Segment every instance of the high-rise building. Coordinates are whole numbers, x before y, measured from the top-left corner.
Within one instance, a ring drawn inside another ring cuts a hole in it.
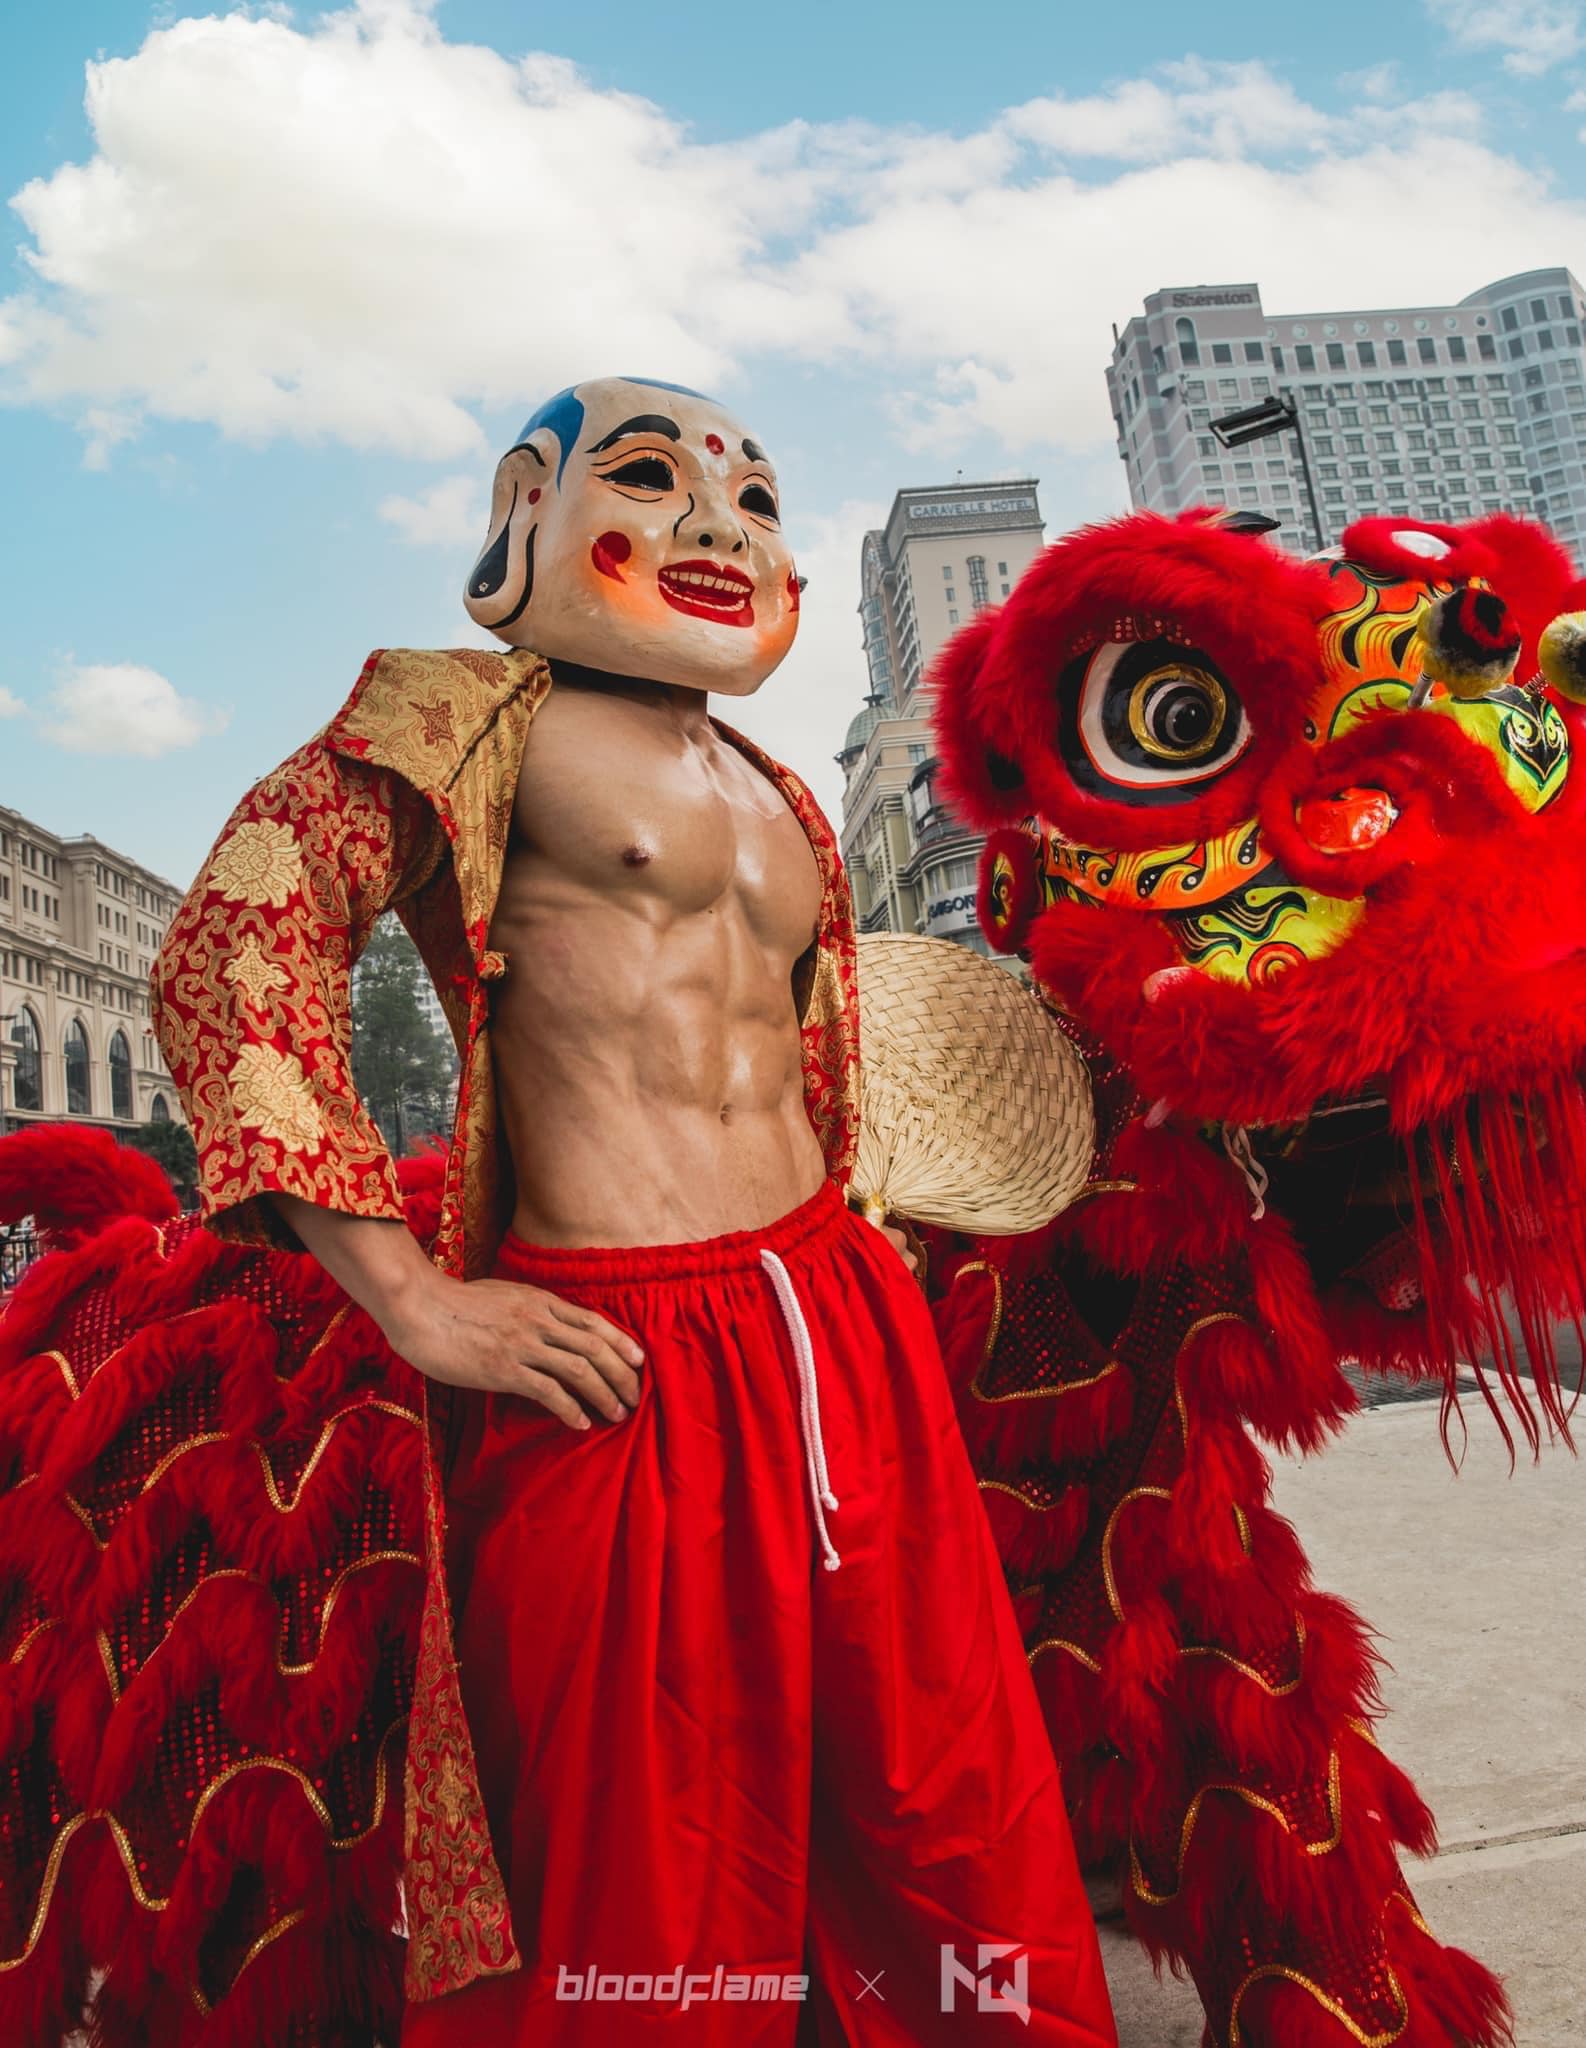
[[[1002,601],[1044,541],[1035,480],[1008,481],[898,491],[885,527],[865,535],[860,613],[870,688],[837,758],[845,776],[842,843],[862,931],[926,932],[986,951],[975,917],[978,854],[984,841],[955,822],[938,799],[926,675],[931,659],[954,631],[988,604]]]
[[[87,835],[62,839],[10,809],[0,807],[0,1129],[11,1131],[33,1122],[69,1119],[125,1130],[148,1121],[182,1120],[182,1106],[159,1053],[150,1018],[149,976],[154,956],[183,894],[175,885]]]
[[[1301,549],[1331,544],[1353,519],[1372,514],[1451,521],[1502,510],[1536,515],[1578,553],[1586,542],[1586,291],[1567,268],[1531,271],[1482,286],[1455,305],[1269,315],[1254,282],[1165,289],[1153,293],[1116,339],[1106,378],[1133,504],[1168,511],[1206,502],[1256,510],[1280,523],[1279,540]],[[1210,432],[1213,419],[1275,395],[1293,399],[1310,464],[1321,533],[1312,522],[1295,436],[1290,431],[1226,451]]]

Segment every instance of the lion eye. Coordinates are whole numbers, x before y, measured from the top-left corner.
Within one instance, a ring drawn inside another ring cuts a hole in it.
[[[1165,763],[1178,764],[1201,761],[1214,751],[1228,721],[1228,696],[1214,676],[1186,668],[1169,670],[1141,678],[1133,687],[1129,708],[1130,729],[1144,753]]]
[[[1076,658],[1060,679],[1059,700],[1064,755],[1080,785],[1097,792],[1127,788],[1138,802],[1173,801],[1183,785],[1203,782],[1225,771],[1250,743],[1250,727],[1236,692],[1208,655],[1162,639],[1108,642]]]

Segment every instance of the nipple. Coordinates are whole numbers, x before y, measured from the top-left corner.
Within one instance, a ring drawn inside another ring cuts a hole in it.
[[[621,858],[625,866],[637,868],[648,864],[653,857],[651,849],[640,843],[631,843],[623,849]]]

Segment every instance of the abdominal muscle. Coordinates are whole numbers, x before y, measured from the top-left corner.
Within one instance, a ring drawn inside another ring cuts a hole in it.
[[[559,1246],[617,1246],[688,1242],[769,1224],[814,1194],[825,1176],[824,1158],[805,1111],[791,958],[767,948],[730,892],[714,906],[681,914],[642,894],[618,903],[559,882],[507,890],[491,939],[508,955],[508,974],[496,997],[492,1034],[499,1097],[517,1184],[513,1229],[528,1242]]]

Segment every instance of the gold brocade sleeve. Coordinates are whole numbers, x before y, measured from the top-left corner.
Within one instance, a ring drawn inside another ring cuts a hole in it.
[[[249,791],[229,820],[165,937],[151,980],[156,1027],[164,1057],[184,1100],[198,1150],[202,1213],[221,1235],[242,1241],[296,1244],[263,1197],[281,1192],[354,1215],[400,1220],[402,1212],[392,1159],[357,1095],[351,1072],[351,970],[379,914],[426,881],[445,851],[444,834],[430,804],[402,778],[337,755],[317,736]]]

